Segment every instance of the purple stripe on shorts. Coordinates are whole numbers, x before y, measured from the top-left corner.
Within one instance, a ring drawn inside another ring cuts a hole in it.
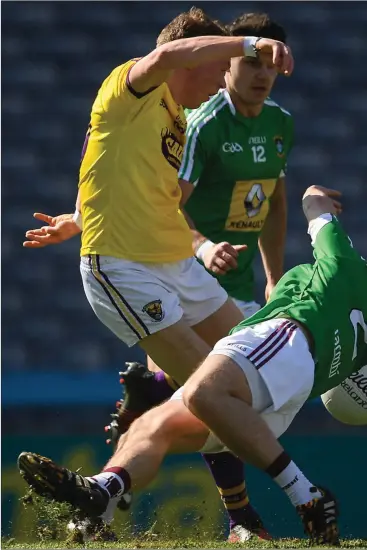
[[[253,363],[257,370],[258,370],[272,359],[289,341],[293,333],[298,327],[295,325],[291,325],[285,329],[286,331],[281,340],[277,339],[277,341],[272,344],[268,350],[272,352],[259,363],[257,361],[253,362]],[[264,354],[262,353],[259,358]]]
[[[255,361],[256,359],[256,355],[260,352],[266,352],[266,348],[270,345],[273,339],[278,337],[279,333],[283,334],[288,326],[292,326],[292,323],[289,321],[285,321],[275,329],[262,343],[253,350],[251,352],[247,357],[250,361]]]

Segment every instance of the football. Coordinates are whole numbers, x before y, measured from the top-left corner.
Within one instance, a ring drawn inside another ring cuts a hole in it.
[[[324,405],[328,411],[334,418],[343,423],[353,425],[367,425],[367,365],[353,373],[339,385],[323,394],[321,398]]]

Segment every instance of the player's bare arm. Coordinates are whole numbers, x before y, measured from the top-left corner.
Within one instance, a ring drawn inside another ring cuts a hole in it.
[[[277,182],[274,193],[271,199],[271,203],[269,212],[258,242],[267,281],[265,295],[266,300],[268,299],[272,290],[283,274],[284,262],[284,251],[286,234],[287,218],[287,203],[286,198],[285,177],[280,177]]]
[[[302,205],[304,213],[309,223],[321,215],[327,213],[338,215],[342,210],[342,206],[339,200],[338,200],[342,193],[336,190],[320,186],[309,186],[304,195],[302,201]]]
[[[175,40],[158,47],[140,60],[131,68],[129,75],[130,82],[135,91],[142,93],[167,81],[173,71],[179,69],[188,69],[212,62],[227,61],[234,57],[239,57],[244,55],[247,44],[242,37],[216,36],[202,36],[191,38]],[[290,48],[281,42],[265,38],[256,39],[256,49],[263,52],[272,54],[274,64],[280,73],[290,75],[293,70],[294,62]]]
[[[180,178],[179,183],[182,193],[180,204],[180,208],[183,213],[188,224],[192,232],[193,240],[193,249],[195,254],[204,264],[207,269],[219,275],[223,275],[231,269],[236,269],[238,265],[237,260],[239,252],[246,250],[247,245],[232,245],[228,242],[214,243],[197,230],[193,221],[185,209],[185,205],[195,188],[193,184]]]
[[[34,218],[47,224],[41,228],[28,230],[25,235],[27,240],[23,242],[23,247],[30,248],[42,248],[48,245],[61,243],[81,233],[81,223],[77,221],[76,216],[77,212],[80,215],[81,206],[79,192],[78,194],[76,204],[76,210],[75,214],[62,214],[54,217],[43,213],[34,213]]]

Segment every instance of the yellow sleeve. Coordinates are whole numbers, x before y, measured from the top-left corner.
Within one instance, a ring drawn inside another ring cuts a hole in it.
[[[138,105],[140,100],[156,88],[152,88],[143,93],[136,92],[131,85],[129,79],[129,74],[130,70],[139,59],[138,57],[137,59],[133,59],[115,68],[103,83],[99,93],[103,110],[107,113],[117,108],[121,111],[123,111],[125,106],[131,109],[134,103]]]

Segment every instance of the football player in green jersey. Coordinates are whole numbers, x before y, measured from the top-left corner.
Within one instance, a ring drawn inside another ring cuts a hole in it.
[[[91,516],[111,521],[119,499],[131,488],[142,489],[154,478],[165,455],[170,452],[192,452],[196,451],[221,452],[226,449],[267,473],[285,492],[296,509],[313,544],[339,545],[338,504],[330,491],[309,481],[277,440],[286,431],[305,402],[335,386],[365,364],[367,359],[367,263],[357,252],[335,216],[340,213],[339,192],[312,185],[303,196],[303,207],[314,249],[315,263],[296,266],[285,274],[276,286],[267,304],[249,320],[241,322],[227,337],[219,341],[203,363],[171,400],[149,411],[134,422],[126,435],[120,438],[117,451],[101,473],[87,478],[57,465],[51,460],[32,453],[21,453],[18,462],[22,476],[41,495],[68,502]]]
[[[183,204],[193,231],[194,250],[207,269],[218,277],[219,281],[247,317],[261,307],[255,301],[254,277],[252,265],[257,252],[260,247],[267,282],[266,289],[266,299],[283,273],[283,263],[286,221],[285,171],[287,160],[293,141],[293,119],[290,113],[271,100],[269,96],[277,75],[276,69],[269,56],[261,54],[252,60],[241,57],[232,59],[230,69],[226,76],[226,89],[222,89],[206,103],[188,114],[187,140],[179,173]],[[230,27],[232,35],[239,35],[248,32],[287,41],[284,29],[265,14],[254,13],[241,16]]]
[[[215,275],[243,313],[246,319],[261,307],[255,300],[255,286],[253,267],[255,256],[260,248],[267,283],[265,292],[266,300],[283,273],[283,259],[287,218],[286,207],[285,176],[286,164],[293,140],[293,119],[290,113],[269,98],[277,73],[270,57],[262,54],[252,60],[241,57],[232,59],[230,70],[226,75],[226,89],[222,89],[206,103],[188,113],[187,141],[179,174],[184,209],[193,233],[193,247],[199,259],[211,273]],[[230,542],[245,542],[251,533],[267,537],[260,519],[250,502],[244,478],[243,464],[234,455],[219,455],[205,454],[204,458],[215,480],[230,521]],[[283,28],[261,12],[242,15],[230,25],[231,35],[253,34],[286,41],[286,34]]]

